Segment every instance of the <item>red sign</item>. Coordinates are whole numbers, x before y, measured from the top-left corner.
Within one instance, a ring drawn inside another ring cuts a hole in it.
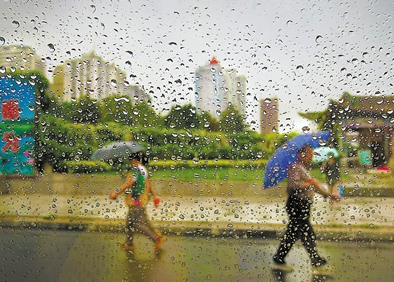
[[[9,99],[11,100],[3,100],[1,109],[2,119],[15,119],[19,118],[19,106],[17,101],[13,99]]]

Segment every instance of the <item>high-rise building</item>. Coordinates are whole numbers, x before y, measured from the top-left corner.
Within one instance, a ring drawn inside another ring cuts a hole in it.
[[[278,131],[279,117],[278,102],[278,98],[267,98],[263,100],[260,100],[260,133],[264,134],[276,132]]]
[[[60,100],[67,101],[74,99],[79,99],[81,96],[86,95],[93,99],[100,100],[113,95],[129,96],[137,100],[148,100],[148,95],[138,85],[129,85],[126,79],[127,77],[126,73],[120,70],[112,63],[106,62],[100,57],[91,52],[78,59],[67,61],[63,64],[56,67],[53,73],[53,82],[51,90]]]
[[[14,72],[27,72],[35,70],[40,72],[44,74],[46,73],[46,61],[36,54],[35,50],[31,47],[20,45],[9,45],[5,46],[0,46],[0,71],[4,73],[5,71]]]
[[[235,70],[224,70],[214,56],[207,64],[196,69],[195,78],[196,107],[198,113],[207,112],[214,118],[218,119],[221,112],[227,109],[230,104],[234,106],[242,115],[246,115],[246,80],[245,76],[238,76]]]

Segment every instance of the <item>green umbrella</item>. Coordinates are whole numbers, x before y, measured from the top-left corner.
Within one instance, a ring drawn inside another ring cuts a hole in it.
[[[324,162],[328,161],[329,155],[332,154],[334,158],[339,157],[339,152],[334,148],[329,147],[325,146],[326,147],[319,147],[314,149],[314,151],[313,162],[318,163]]]

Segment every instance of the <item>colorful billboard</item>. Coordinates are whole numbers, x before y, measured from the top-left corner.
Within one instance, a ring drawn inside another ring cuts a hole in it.
[[[34,87],[27,82],[7,77],[0,77],[0,104],[1,102],[0,117],[0,174],[7,175],[32,175],[34,171]]]

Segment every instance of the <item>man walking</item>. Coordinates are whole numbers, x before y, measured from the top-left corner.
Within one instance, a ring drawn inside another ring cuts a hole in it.
[[[285,233],[281,239],[277,250],[273,257],[274,264],[273,268],[289,271],[293,269],[285,263],[285,258],[298,238],[300,239],[308,254],[311,260],[312,267],[316,270],[321,267],[327,264],[326,260],[318,254],[316,247],[316,237],[312,226],[310,222],[310,211],[315,192],[316,192],[333,201],[339,201],[341,197],[337,194],[330,194],[317,179],[311,176],[309,169],[313,156],[313,147],[307,145],[297,150],[297,161],[289,166],[287,177],[288,181],[287,188],[288,200],[287,198],[286,209],[289,217],[289,221]]]
[[[153,201],[156,208],[158,207],[160,200],[155,195],[152,184],[148,176],[148,171],[142,164],[139,159],[143,157],[137,153],[130,156],[130,163],[132,167],[131,171],[127,176],[125,183],[123,184],[118,192],[111,192],[108,197],[113,200],[117,198],[120,193],[125,193],[126,197],[125,202],[128,207],[128,212],[126,222],[126,242],[120,246],[127,250],[134,250],[135,246],[133,242],[133,238],[135,231],[141,232],[151,239],[155,243],[154,250],[159,251],[164,240],[164,238],[156,231],[152,227],[147,217],[146,207],[149,197],[153,197]]]

